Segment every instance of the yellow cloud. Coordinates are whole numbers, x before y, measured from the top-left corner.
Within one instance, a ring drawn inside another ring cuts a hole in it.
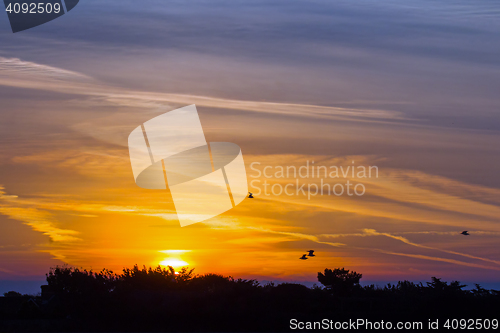
[[[33,230],[38,231],[50,237],[54,241],[66,242],[80,240],[75,236],[79,233],[73,230],[65,229],[57,227],[53,215],[45,211],[30,207],[25,205],[19,200],[9,200],[12,196],[5,195],[4,188],[0,186],[0,214],[6,215],[10,218],[20,221],[33,228]]]

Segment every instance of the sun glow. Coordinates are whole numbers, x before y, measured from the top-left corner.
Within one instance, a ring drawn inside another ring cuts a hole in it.
[[[186,262],[182,260],[174,259],[167,259],[160,262],[161,267],[162,266],[171,266],[175,268],[178,267],[182,267],[190,265]]]
[[[170,254],[180,254],[188,252],[191,252],[191,250],[160,250],[162,251],[158,251],[158,252]]]
[[[162,261],[160,261],[159,265],[162,266],[170,266],[174,268],[179,268],[184,267],[189,265],[189,263],[183,260],[182,256],[181,255],[187,252],[191,252],[191,250],[162,250],[157,252],[168,254],[168,255],[165,259],[165,256]]]

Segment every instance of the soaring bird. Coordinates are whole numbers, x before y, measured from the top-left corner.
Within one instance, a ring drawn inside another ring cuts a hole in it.
[[[248,198],[254,198],[253,195],[253,193],[249,192],[249,194]]]
[[[307,259],[306,254],[303,254],[302,257],[298,258],[302,260],[307,260],[308,258]]]
[[[309,252],[308,256],[312,257],[316,256],[314,254],[314,250],[310,250],[307,252]]]
[[[468,231],[464,231],[460,234],[467,236],[471,234],[468,233]]]

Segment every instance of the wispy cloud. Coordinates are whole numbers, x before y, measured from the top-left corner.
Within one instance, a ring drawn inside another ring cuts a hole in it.
[[[91,78],[83,74],[59,68],[36,63],[22,60],[18,58],[10,58],[0,57],[0,77],[10,77],[15,80],[16,78],[23,79],[31,79],[35,78],[38,80],[43,79],[62,80],[67,81],[76,80],[80,81],[85,80],[90,80]]]
[[[238,100],[205,96],[165,93],[158,93],[124,89],[102,83],[92,79],[82,74],[58,68],[12,58],[0,58],[0,85],[23,88],[43,90],[61,93],[81,95],[91,99],[95,102],[100,100],[105,103],[129,107],[147,107],[177,104],[181,105],[194,104],[201,106],[271,114],[312,118],[336,118],[369,121],[380,120],[401,119],[401,113],[386,110],[346,108],[315,105],[286,103],[278,103]]]
[[[279,235],[292,237],[286,241],[295,240],[307,240],[317,244],[322,244],[335,247],[343,247],[367,250],[386,254],[411,257],[419,259],[443,262],[464,266],[494,270],[500,270],[500,267],[485,265],[463,261],[451,258],[446,258],[422,254],[414,254],[402,253],[374,247],[366,248],[350,245],[348,239],[343,243],[334,243],[322,240],[321,238],[362,237],[383,236],[397,240],[411,246],[423,249],[437,251],[495,264],[500,266],[500,261],[490,259],[458,252],[419,244],[409,241],[407,238],[383,232],[378,232],[373,229],[364,229],[361,233],[341,234],[324,234],[316,235],[294,232],[276,231],[269,228],[248,226],[233,222],[224,223],[220,221],[215,221],[206,223],[217,228],[240,230],[249,230],[262,233]],[[236,243],[241,244],[249,243],[239,238]],[[279,243],[280,238],[272,240]]]
[[[369,236],[383,236],[397,240],[409,245],[421,248],[426,249],[437,251],[469,258],[488,262],[500,265],[500,261],[476,256],[455,251],[447,250],[415,243],[402,236],[394,235],[390,233],[380,232],[375,231],[377,230],[371,229],[363,229],[363,233]]]
[[[352,200],[345,196],[336,197],[333,201],[331,195],[319,195],[308,201],[306,196],[270,196],[262,195],[258,198],[265,201],[284,203],[311,209],[330,211],[339,211],[352,213],[358,215],[391,219],[395,221],[405,221],[436,225],[455,227],[460,229],[472,224],[475,230],[494,232],[500,232],[500,225],[496,222],[500,213],[500,208],[496,204],[500,191],[496,189],[478,185],[473,185],[443,177],[412,170],[388,168],[380,168],[380,174],[378,178],[353,178],[349,172],[345,179],[328,178],[323,181],[331,185],[348,180],[358,183],[363,183],[366,188],[366,196],[360,200]],[[295,155],[269,155],[252,158],[260,162],[260,170],[266,166],[286,165],[303,166],[311,160],[311,156]],[[315,156],[316,165],[336,166],[349,165],[351,160],[355,160],[357,165],[377,165],[377,159],[369,156],[352,156],[348,158],[322,159],[322,156]],[[291,182],[289,178],[273,178],[267,180],[271,186],[276,183],[285,185]],[[300,183],[319,183],[319,178],[300,179]]]
[[[53,215],[46,211],[35,208],[29,205],[24,204],[23,202],[13,198],[18,196],[6,195],[3,187],[0,186],[0,213],[9,217],[10,218],[20,221],[33,228],[33,230],[38,231],[50,237],[54,241],[59,241],[63,242],[80,240],[76,236],[79,232],[72,230],[60,228],[56,225],[55,220]]]
[[[429,260],[433,261],[444,262],[457,265],[470,267],[477,268],[500,271],[500,267],[487,266],[479,264],[466,262],[453,259],[432,256],[419,254],[414,254],[402,253],[390,251],[379,249],[369,249],[369,250],[386,254],[401,256],[419,259]]]

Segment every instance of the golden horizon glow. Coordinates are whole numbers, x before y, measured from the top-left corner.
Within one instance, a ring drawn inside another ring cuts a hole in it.
[[[158,251],[158,252],[170,254],[180,254],[188,252],[191,252],[191,250],[162,250]]]
[[[174,259],[167,259],[162,261],[158,264],[161,266],[170,266],[174,268],[179,268],[188,266],[190,265],[186,262],[182,260]]]

